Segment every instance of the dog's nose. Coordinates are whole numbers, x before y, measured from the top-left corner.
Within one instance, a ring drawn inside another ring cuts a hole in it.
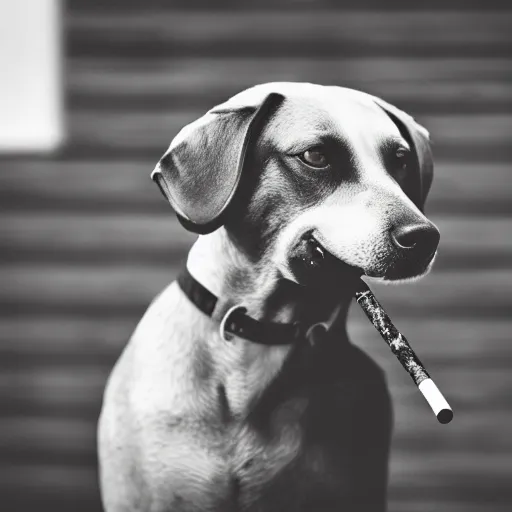
[[[396,246],[403,250],[414,250],[417,255],[421,255],[425,257],[432,256],[437,248],[440,238],[440,234],[437,228],[432,223],[422,223],[420,224],[407,224],[396,228],[391,232],[391,236]]]

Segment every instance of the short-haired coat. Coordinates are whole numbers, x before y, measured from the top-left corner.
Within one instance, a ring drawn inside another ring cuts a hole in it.
[[[433,165],[428,132],[404,112],[373,96],[346,88],[299,83],[271,83],[250,88],[211,110],[178,133],[152,174],[185,228],[200,234],[187,259],[189,274],[220,299],[211,318],[199,311],[174,281],[149,306],[112,372],[105,393],[99,428],[100,477],[103,501],[106,512],[135,511],[171,512],[384,511],[386,507],[387,468],[392,418],[389,396],[383,373],[368,356],[348,341],[345,318],[360,274],[390,282],[421,277],[431,268],[440,235],[422,211],[431,182]],[[230,307],[241,304],[258,321],[327,326],[327,334],[317,339],[312,334],[305,342],[268,346],[239,337],[227,342],[219,332],[219,323]],[[312,257],[311,243],[322,258]]]

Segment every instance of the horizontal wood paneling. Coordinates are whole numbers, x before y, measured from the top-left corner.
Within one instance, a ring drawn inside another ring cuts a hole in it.
[[[109,12],[117,12],[134,11],[139,13],[154,9],[161,13],[167,11],[182,10],[200,11],[207,9],[213,10],[210,0],[160,0],[146,0],[143,5],[137,0],[110,0],[107,4],[101,0],[69,0],[69,11],[83,14],[92,13],[102,17]],[[250,0],[217,0],[216,5],[217,9],[223,9],[240,10],[249,16],[262,9],[271,9],[275,11],[292,8],[308,14],[311,10],[341,8],[346,12],[353,10],[382,10],[382,3],[378,0],[344,0],[342,7],[337,0],[281,0],[277,2],[273,0],[260,0],[257,4]],[[421,16],[426,12],[435,11],[442,15],[448,10],[456,9],[460,13],[477,10],[483,12],[490,10],[498,10],[505,11],[509,9],[501,0],[431,0],[414,4],[406,0],[389,0],[386,4],[386,10],[400,10],[407,9]]]
[[[118,76],[119,72],[113,73],[107,65],[90,71],[97,76],[96,80],[88,79],[89,71],[83,71],[85,86],[82,85],[82,77],[78,77],[80,83],[71,88],[68,95],[69,101],[82,110],[97,107],[98,103],[107,106],[109,110],[123,110],[127,108],[142,111],[152,111],[173,108],[201,108],[206,111],[215,105],[223,102],[232,94],[239,90],[234,87],[224,87],[215,83],[202,88],[200,93],[177,84],[165,87],[165,77],[159,78],[158,72],[148,71],[158,77],[154,82],[139,79],[140,75],[145,73],[149,63],[145,62],[140,66],[132,66],[121,73],[127,77],[125,81],[119,80],[118,88],[113,82]],[[497,114],[509,113],[512,109],[511,103],[512,91],[499,80],[487,78],[485,69],[480,80],[467,81],[463,79],[440,82],[428,80],[417,81],[411,76],[407,82],[389,79],[385,82],[373,79],[352,78],[352,83],[345,79],[340,83],[386,99],[390,102],[398,105],[404,110],[418,115],[438,112],[446,114]],[[298,76],[297,81],[305,81],[305,76]],[[104,82],[108,85],[103,88],[97,82]],[[130,84],[129,77],[138,84]],[[89,69],[90,65],[87,63],[83,66]],[[163,74],[168,76],[169,72]]]
[[[412,11],[390,12],[385,10],[369,12],[345,12],[337,10],[315,10],[309,12],[285,11],[271,12],[260,10],[248,16],[243,12],[230,10],[213,13],[209,11],[117,12],[100,16],[78,14],[69,18],[67,24],[70,48],[74,55],[127,57],[150,58],[166,55],[221,55],[240,56],[282,55],[287,58],[297,55],[327,56],[368,55],[432,56],[465,55],[508,56],[512,48],[509,33],[512,17],[509,13],[447,12],[441,17],[435,12],[426,12],[419,16]],[[432,38],[434,26],[436,35]]]
[[[10,512],[23,512],[37,508],[48,510],[47,506],[54,506],[56,511],[61,509],[82,512],[100,509],[96,472],[93,467],[76,464],[52,464],[48,458],[46,462],[32,463],[23,462],[0,466],[0,492],[5,504],[8,504]]]
[[[386,86],[392,83],[401,83],[402,89],[425,80],[440,86],[469,79],[477,84],[510,79],[512,62],[505,57],[481,58],[466,55],[461,58],[447,57],[425,58],[421,59],[409,57],[380,57],[352,58],[341,55],[337,58],[320,56],[316,58],[292,57],[231,58],[222,56],[214,58],[189,57],[159,58],[141,60],[97,59],[90,57],[70,57],[69,70],[72,74],[68,85],[71,91],[80,89],[84,92],[98,92],[98,101],[104,93],[112,92],[118,87],[121,92],[142,93],[201,93],[211,94],[211,87],[220,92],[235,92],[258,83],[283,80],[307,81],[314,77],[320,84],[351,84],[355,81]],[[228,72],[236,69],[234,75]],[[198,97],[197,102],[203,101]]]
[[[483,58],[465,56],[461,58],[442,56],[434,58],[394,57],[379,57],[352,58],[342,55],[338,57],[284,57],[220,58],[182,57],[134,60],[79,58],[71,58],[69,65],[71,74],[68,86],[72,98],[94,94],[96,102],[116,97],[134,101],[140,98],[138,105],[143,108],[142,98],[148,101],[146,108],[150,108],[154,102],[175,101],[174,106],[179,107],[182,100],[209,109],[214,104],[247,87],[267,81],[313,81],[318,83],[359,88],[374,94],[382,95],[406,107],[413,112],[422,105],[428,106],[427,111],[445,111],[449,100],[466,99],[466,105],[483,100],[495,102],[509,98],[505,80],[510,79],[512,66],[510,59],[501,57]],[[459,95],[455,94],[458,87]]]

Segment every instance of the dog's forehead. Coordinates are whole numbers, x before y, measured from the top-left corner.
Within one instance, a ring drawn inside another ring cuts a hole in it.
[[[276,114],[271,124],[279,127],[279,131],[282,137],[291,138],[307,138],[310,134],[327,135],[336,137],[357,146],[359,142],[371,141],[377,144],[384,139],[393,137],[400,138],[399,129],[378,105],[364,97],[345,93],[341,91],[325,89],[321,95],[289,96]]]
[[[307,83],[292,83],[282,82],[260,85],[247,90],[232,98],[231,102],[248,105],[257,104],[262,101],[262,98],[272,92],[282,94],[285,100],[273,117],[269,126],[271,134],[279,133],[279,142],[284,146],[291,144],[297,140],[327,134],[338,136],[347,141],[362,139],[379,143],[383,138],[401,138],[398,128],[384,111],[374,100],[372,96],[356,90],[334,86],[324,86]]]

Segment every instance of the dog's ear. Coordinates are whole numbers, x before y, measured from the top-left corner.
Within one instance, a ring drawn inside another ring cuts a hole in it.
[[[280,94],[271,93],[251,104],[229,101],[212,109],[201,118],[184,127],[173,140],[169,148],[157,165],[151,176],[175,211],[180,222],[188,230],[201,234],[207,234],[222,226],[231,212],[230,208],[239,187],[248,146],[254,139],[271,112],[283,98]]]
[[[433,158],[430,143],[429,132],[409,115],[401,110],[379,98],[374,97],[375,102],[384,110],[397,126],[401,134],[409,143],[414,157],[416,168],[413,172],[415,185],[411,193],[411,198],[418,208],[423,211],[428,193],[432,184],[433,174]]]

